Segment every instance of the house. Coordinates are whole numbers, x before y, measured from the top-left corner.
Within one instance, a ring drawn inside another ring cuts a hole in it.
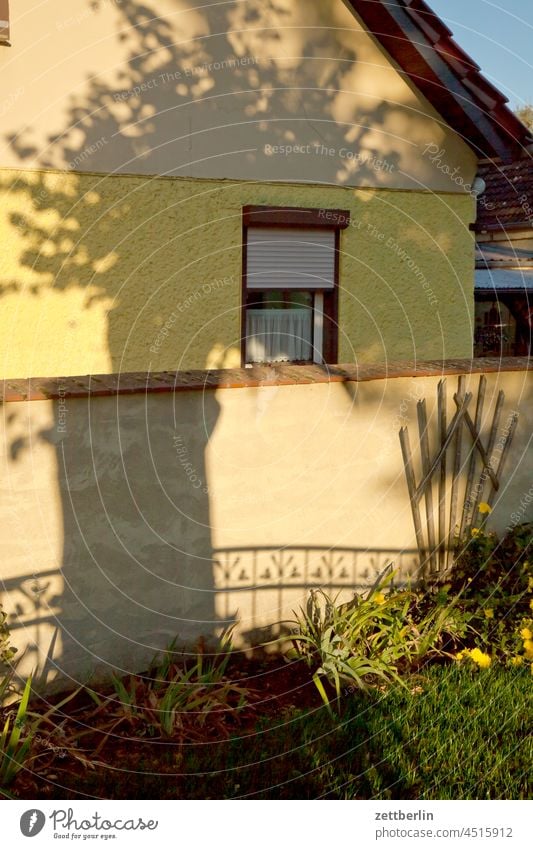
[[[529,356],[532,350],[533,300],[533,159],[530,148],[521,157],[510,163],[496,161],[481,163],[478,175],[486,186],[479,199],[476,227],[475,325],[474,356]]]
[[[514,161],[532,138],[507,107],[506,101],[455,42],[449,30],[422,0],[278,0],[220,3],[114,0],[60,0],[52,5],[0,0],[0,46],[2,135],[0,149],[0,341],[3,378],[230,367],[275,361],[331,363],[472,357],[475,199],[472,187],[480,159]]]
[[[53,3],[0,0],[0,337],[2,380],[1,598],[27,673],[38,667],[38,681],[91,680],[93,673],[146,669],[154,653],[175,640],[189,648],[234,624],[241,646],[268,644],[313,587],[346,594],[372,584],[392,562],[400,581],[415,581],[422,567],[398,433],[407,426],[420,481],[427,447],[417,427],[428,413],[431,448],[442,442],[442,427],[464,425],[465,444],[473,446],[465,422],[468,403],[475,427],[502,415],[489,443],[512,472],[494,499],[491,524],[499,533],[530,515],[530,363],[521,359],[472,362],[476,181],[480,161],[515,163],[530,136],[424,3],[387,0],[255,0],[181,4],[178,0],[57,0]],[[444,514],[440,473],[432,500],[425,489],[426,514],[439,504],[437,529],[452,540],[463,522],[462,495],[477,502],[493,478],[480,471],[481,484],[450,430],[448,474],[453,509]],[[246,369],[240,365],[281,360],[313,365]],[[518,412],[520,419],[509,453],[505,449]]]

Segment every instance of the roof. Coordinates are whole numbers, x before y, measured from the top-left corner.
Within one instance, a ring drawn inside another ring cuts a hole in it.
[[[507,106],[508,99],[483,76],[479,66],[456,43],[450,30],[423,0],[346,0],[348,4],[363,23],[387,51],[405,75],[429,101],[444,119],[469,145],[480,159],[501,157],[502,161],[511,161],[519,156],[522,149],[533,141],[533,136]]]
[[[522,293],[533,293],[533,247],[520,248],[510,243],[492,242],[476,244],[476,258],[475,287],[476,291],[490,291]]]
[[[476,246],[476,268],[482,269],[499,268],[529,268],[533,269],[533,247],[520,248],[509,243],[493,242],[479,243]]]
[[[533,292],[533,268],[528,269],[506,269],[484,270],[476,269],[475,276],[475,290],[479,292],[487,292],[492,291],[524,294]]]
[[[533,228],[533,155],[527,154],[508,165],[499,161],[480,164],[478,174],[485,182],[486,188],[478,201],[478,212],[475,230],[482,231]]]

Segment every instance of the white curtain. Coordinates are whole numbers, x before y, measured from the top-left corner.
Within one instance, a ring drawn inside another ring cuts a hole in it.
[[[312,310],[308,308],[291,308],[287,309],[247,309],[247,362],[267,362],[303,360],[312,360]]]

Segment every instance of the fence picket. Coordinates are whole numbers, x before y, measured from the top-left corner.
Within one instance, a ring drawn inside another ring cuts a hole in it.
[[[447,434],[446,430],[447,416],[446,403],[447,399],[446,386],[446,379],[439,381],[438,388],[438,444],[440,448],[439,504],[439,510],[438,533],[439,537],[438,554],[439,572],[442,573],[446,565],[445,533],[446,517],[446,470],[447,466],[446,459],[447,454],[446,449],[446,438]]]
[[[505,397],[503,391],[499,391],[486,446],[481,435],[487,381],[484,375],[480,376],[474,419],[468,411],[473,397],[472,392],[465,392],[465,375],[460,375],[458,382],[458,391],[452,396],[457,408],[448,427],[447,422],[447,395],[445,378],[439,382],[437,400],[437,432],[435,456],[431,457],[428,418],[425,398],[417,403],[418,436],[421,465],[421,481],[417,484],[412,451],[407,427],[402,427],[399,433],[405,473],[422,573],[426,578],[430,575],[441,577],[453,567],[456,538],[461,539],[472,529],[488,480],[490,491],[486,501],[491,508],[496,494],[500,490],[503,472],[518,422],[518,414],[512,413],[496,470],[494,469],[492,455],[494,451]],[[433,479],[438,472],[438,528],[436,529],[433,493]],[[463,505],[459,512],[459,495],[461,491],[461,474],[464,467],[466,474]],[[471,439],[470,449],[462,466],[464,434]],[[451,450],[451,487],[447,479],[448,469],[447,453]],[[479,458],[482,464],[478,484],[474,487]],[[425,506],[425,523],[423,523],[420,503],[423,498]],[[455,524],[459,513],[460,517],[458,528]]]
[[[424,399],[417,403],[417,410],[422,470],[424,477],[427,477],[431,466],[430,455],[426,403]],[[425,496],[428,542],[429,567],[433,573],[437,568],[436,552],[437,548],[435,540],[435,527],[433,505],[432,483],[430,479],[429,485],[425,487]]]
[[[473,486],[478,454],[476,450],[477,445],[474,441],[471,447],[467,480],[459,536],[462,539],[470,517],[471,498],[472,486]],[[479,381],[478,396],[476,405],[475,422],[475,428],[473,434],[477,435],[480,431],[482,420],[482,415],[486,386],[486,377],[482,374]]]

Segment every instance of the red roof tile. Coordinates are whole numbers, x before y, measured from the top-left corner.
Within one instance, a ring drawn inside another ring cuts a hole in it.
[[[396,62],[402,71],[430,102],[448,124],[460,134],[480,158],[501,157],[506,162],[518,157],[523,148],[533,141],[532,135],[507,106],[507,98],[481,74],[479,66],[456,43],[450,30],[423,0],[348,0],[348,4]]]
[[[480,164],[478,175],[486,182],[486,188],[478,201],[478,214],[476,224],[476,231],[525,227],[533,227],[533,155],[528,154],[509,164],[498,161]]]

